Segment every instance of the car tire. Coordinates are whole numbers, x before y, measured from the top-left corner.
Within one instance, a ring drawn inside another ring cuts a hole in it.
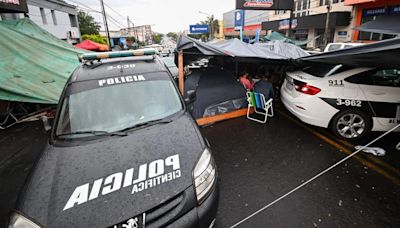
[[[335,115],[332,119],[330,126],[331,130],[333,131],[335,135],[339,137],[348,140],[356,140],[360,139],[366,135],[371,129],[372,122],[370,117],[363,112],[357,109],[350,109],[341,111]]]

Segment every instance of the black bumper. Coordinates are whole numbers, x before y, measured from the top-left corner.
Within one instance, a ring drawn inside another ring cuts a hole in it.
[[[216,218],[219,199],[219,191],[218,182],[216,182],[209,196],[206,198],[202,204],[195,207],[169,225],[168,227],[191,227],[208,228],[213,222],[214,224]]]

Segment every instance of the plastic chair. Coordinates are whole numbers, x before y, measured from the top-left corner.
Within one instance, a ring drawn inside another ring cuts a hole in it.
[[[271,98],[267,101],[265,100],[265,96],[262,94],[249,91],[246,94],[248,103],[247,118],[254,121],[261,123],[266,123],[268,117],[273,117],[274,113],[273,111],[273,107],[272,103],[273,99]],[[252,107],[254,108],[254,112],[260,115],[264,116],[265,117],[261,120],[250,116],[250,111]],[[262,110],[264,111],[259,111]]]

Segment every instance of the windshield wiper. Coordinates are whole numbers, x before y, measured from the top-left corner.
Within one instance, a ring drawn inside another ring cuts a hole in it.
[[[134,129],[140,127],[147,126],[151,126],[157,124],[165,124],[170,123],[173,121],[169,119],[156,119],[158,120],[153,120],[137,124],[118,131],[123,133],[132,129]]]
[[[67,133],[59,135],[57,135],[58,137],[63,136],[77,135],[82,134],[89,134],[97,136],[115,136],[113,135],[122,136],[127,136],[127,133],[118,131],[114,132],[100,131],[77,131],[75,132]]]

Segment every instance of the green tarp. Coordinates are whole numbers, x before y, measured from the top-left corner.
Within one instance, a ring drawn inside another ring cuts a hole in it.
[[[29,19],[25,18],[20,20],[12,20],[0,21],[0,100],[48,104],[57,104],[63,88],[67,80],[73,71],[79,64],[78,55],[87,52],[76,48],[66,42],[59,39],[46,31],[42,29]]]

